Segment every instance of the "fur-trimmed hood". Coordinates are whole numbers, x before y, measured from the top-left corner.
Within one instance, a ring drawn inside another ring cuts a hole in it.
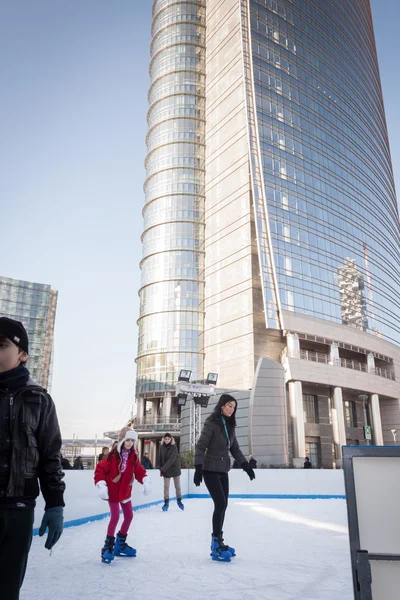
[[[119,434],[117,450],[119,454],[121,454],[121,450],[123,445],[126,440],[133,440],[134,443],[133,448],[136,449],[136,444],[138,437],[138,435],[136,431],[129,427],[122,428]]]

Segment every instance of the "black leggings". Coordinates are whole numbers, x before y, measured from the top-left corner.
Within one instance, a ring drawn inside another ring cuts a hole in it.
[[[219,536],[222,532],[226,509],[228,504],[229,488],[229,482],[228,473],[221,473],[210,471],[203,471],[204,482],[214,502],[214,509],[212,521],[213,527],[213,536]]]

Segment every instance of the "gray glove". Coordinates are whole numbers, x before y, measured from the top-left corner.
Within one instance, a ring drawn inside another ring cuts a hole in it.
[[[61,536],[63,529],[63,507],[59,506],[49,508],[45,511],[39,531],[39,535],[40,537],[44,535],[47,528],[48,528],[48,532],[47,539],[45,544],[45,548],[49,550],[55,545]]]

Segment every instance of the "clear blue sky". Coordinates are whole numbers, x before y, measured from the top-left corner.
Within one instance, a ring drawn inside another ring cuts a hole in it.
[[[0,275],[51,284],[59,293],[56,332],[53,390],[64,437],[101,435],[105,429],[122,426],[134,397],[135,365],[141,247],[143,193],[149,53],[152,0],[147,0],[4,0],[0,5],[0,79],[2,87],[0,98],[0,189],[2,224]],[[400,126],[398,116],[398,98],[400,94],[398,75],[400,4],[399,0],[373,0],[372,4],[392,155],[398,190],[400,173]]]

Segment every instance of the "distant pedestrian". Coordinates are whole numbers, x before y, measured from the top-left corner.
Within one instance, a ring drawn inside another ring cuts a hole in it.
[[[181,483],[180,485],[181,466],[179,454],[174,438],[168,433],[166,433],[161,443],[159,461],[160,475],[164,477],[164,504],[162,507],[162,511],[167,511],[169,507],[169,494],[171,477],[174,482],[175,489],[178,507],[182,510],[184,510],[184,506],[182,502]]]
[[[133,512],[131,499],[132,491],[132,486],[134,479],[143,485],[144,495],[151,494],[151,480],[140,463],[138,454],[135,447],[137,439],[137,432],[129,428],[123,428],[119,436],[120,440],[116,449],[111,450],[105,459],[99,462],[95,470],[94,479],[100,498],[109,502],[110,511],[110,520],[104,545],[101,551],[102,562],[108,564],[117,556],[132,557],[136,556],[136,549],[129,546],[126,542],[128,531],[133,518]],[[124,520],[115,539],[115,532],[119,521],[120,509],[122,509]]]
[[[71,464],[70,464],[69,460],[61,455],[60,454],[61,460],[61,466],[63,470],[71,470],[72,468]]]
[[[153,467],[148,452],[145,452],[143,458],[142,456],[141,462],[142,466],[147,470],[149,470],[153,469]]]
[[[304,469],[310,469],[312,468],[312,464],[309,458],[310,457],[306,457],[304,464]]]
[[[257,462],[252,455],[249,455],[249,464],[251,468],[256,469],[257,467]]]
[[[75,459],[73,467],[75,471],[76,470],[83,470],[84,468],[84,467],[81,456],[79,456]]]
[[[98,460],[99,462],[108,455],[109,451],[110,453],[109,447],[104,447],[103,446],[102,451],[99,455]]]
[[[222,530],[228,503],[229,487],[230,453],[241,467],[247,474],[251,480],[255,479],[255,473],[246,460],[239,447],[235,432],[236,424],[235,414],[237,407],[237,401],[229,394],[222,394],[213,412],[206,420],[195,450],[195,465],[194,484],[199,487],[204,476],[204,482],[214,502],[214,509],[212,523],[211,555],[213,560],[229,562],[235,554],[235,549],[224,544]]]

